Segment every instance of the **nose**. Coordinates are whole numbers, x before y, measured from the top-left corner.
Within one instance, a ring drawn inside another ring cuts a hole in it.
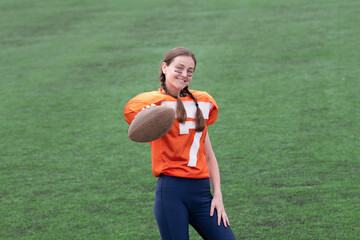
[[[186,71],[182,71],[181,76],[186,77],[187,77],[187,72]]]

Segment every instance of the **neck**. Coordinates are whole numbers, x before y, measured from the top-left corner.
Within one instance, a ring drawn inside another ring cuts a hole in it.
[[[178,91],[178,90],[167,87],[166,86],[166,91],[164,90],[163,89],[164,93],[165,93],[170,95],[174,97],[179,97],[180,95],[180,91]]]

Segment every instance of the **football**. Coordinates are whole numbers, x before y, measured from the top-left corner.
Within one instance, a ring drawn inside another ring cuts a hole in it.
[[[175,116],[175,112],[172,108],[165,106],[157,106],[153,107],[147,108],[137,114],[132,122],[129,127],[128,132],[128,136],[132,141],[139,142],[150,142],[160,138],[166,134],[169,130],[174,122]]]

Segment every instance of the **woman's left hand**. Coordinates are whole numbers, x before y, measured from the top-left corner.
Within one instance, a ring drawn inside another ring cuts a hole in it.
[[[216,209],[218,218],[218,226],[220,226],[220,224],[221,220],[222,220],[225,227],[230,226],[229,221],[226,213],[224,207],[222,196],[222,195],[217,194],[219,195],[214,195],[214,196],[211,203],[210,216],[213,216],[214,212],[215,208]]]

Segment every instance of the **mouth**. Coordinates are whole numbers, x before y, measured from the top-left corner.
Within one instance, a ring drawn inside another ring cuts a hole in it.
[[[187,83],[188,81],[188,79],[184,79],[178,78],[176,79],[182,82]]]

